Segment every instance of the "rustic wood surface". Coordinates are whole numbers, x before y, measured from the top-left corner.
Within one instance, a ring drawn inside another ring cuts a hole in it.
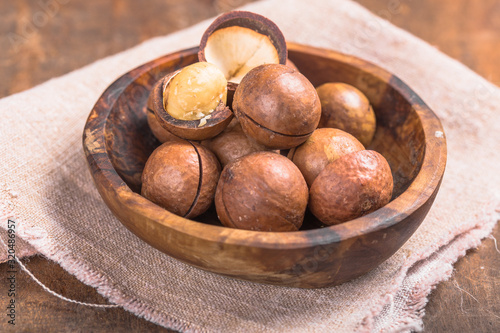
[[[145,6],[133,0],[117,1],[20,0],[13,2],[0,2],[0,49],[0,97],[27,89],[52,77],[60,75],[103,57],[123,50],[151,37],[169,33],[249,1],[245,0],[219,1],[212,0],[194,1],[152,0]],[[500,33],[500,0],[471,1],[463,0],[423,1],[399,0],[357,0],[377,14],[420,37],[468,66],[494,83],[500,86]],[[500,256],[492,239],[486,239],[477,250],[472,250],[455,264],[455,271],[450,280],[442,283],[431,293],[424,320],[425,330],[429,332],[496,332],[500,330],[500,283],[499,278]],[[45,292],[22,272],[17,277],[18,298],[17,331],[45,331],[54,332],[77,331],[151,331],[170,332],[120,309],[95,309],[67,303]],[[34,257],[24,261],[41,281],[57,292],[79,301],[107,303],[94,289],[82,284],[55,264],[41,257]],[[0,283],[0,299],[4,299],[7,292],[5,283]],[[0,332],[7,329],[5,316],[0,322]],[[500,241],[500,226],[494,229],[493,236]],[[4,263],[0,268],[2,281],[8,268]]]

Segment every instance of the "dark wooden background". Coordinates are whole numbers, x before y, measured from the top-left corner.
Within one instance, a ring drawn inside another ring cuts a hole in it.
[[[248,0],[151,0],[147,1],[125,0],[106,1],[96,0],[19,0],[0,2],[0,98],[32,87],[50,78],[61,75],[103,57],[126,49],[154,36],[163,35],[189,26],[199,21],[252,1]],[[452,57],[462,62],[495,84],[500,85],[500,0],[469,1],[465,0],[356,0],[372,11],[425,40]],[[453,276],[441,284],[431,293],[424,320],[426,332],[500,332],[500,253],[496,251],[493,240],[487,238],[478,249],[469,251],[467,256],[457,262]],[[51,332],[168,331],[121,309],[95,309],[67,303],[45,292],[24,273],[18,273],[17,278],[17,304],[16,331]],[[67,297],[86,302],[107,303],[93,289],[81,283],[55,264],[39,256],[24,260],[31,271],[49,287]],[[0,331],[10,331],[5,314],[7,295],[7,284],[0,281]],[[5,281],[7,266],[3,263],[0,267],[0,278]],[[500,229],[497,225],[493,234],[500,242]]]

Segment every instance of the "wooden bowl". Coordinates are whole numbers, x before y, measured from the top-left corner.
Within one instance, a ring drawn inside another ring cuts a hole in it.
[[[142,169],[149,155],[159,143],[148,128],[146,113],[146,103],[151,87],[164,75],[197,61],[197,48],[180,51],[150,62],[127,73],[116,81],[103,93],[90,114],[84,130],[83,144],[89,166],[97,188],[109,208],[126,227],[150,245],[184,262],[209,271],[241,279],[264,283],[305,288],[325,287],[339,284],[367,273],[395,253],[415,231],[425,217],[437,194],[446,164],[446,143],[440,121],[418,96],[399,79],[381,68],[359,59],[335,52],[289,43],[289,58],[315,86],[332,81],[340,81],[353,85],[365,93],[371,102],[377,117],[377,132],[370,148],[384,155],[391,166],[395,183],[393,200],[381,209],[360,218],[334,226],[319,228],[311,214],[306,215],[303,230],[288,233],[247,231],[221,227],[213,208],[194,221],[170,213],[140,195]]]

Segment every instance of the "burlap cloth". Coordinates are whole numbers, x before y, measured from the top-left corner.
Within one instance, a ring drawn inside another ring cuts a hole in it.
[[[0,139],[1,227],[7,227],[7,217],[14,217],[18,225],[18,234],[34,248],[18,245],[18,255],[28,254],[34,250],[59,263],[62,267],[85,283],[94,287],[109,300],[136,314],[161,325],[183,331],[346,331],[387,331],[421,329],[423,309],[432,286],[451,275],[453,262],[490,233],[498,218],[500,182],[500,90],[459,63],[451,59],[424,42],[380,19],[352,1],[288,0],[257,2],[243,8],[268,16],[280,26],[287,40],[356,55],[393,72],[414,89],[442,120],[448,141],[448,163],[441,189],[429,214],[421,226],[401,250],[372,272],[351,282],[327,289],[305,290],[256,284],[223,277],[197,269],[177,261],[152,248],[125,229],[106,207],[95,189],[82,151],[81,136],[86,117],[103,90],[122,74],[143,63],[173,51],[197,45],[210,20],[169,36],[152,39],[134,48],[0,101],[1,129]]]

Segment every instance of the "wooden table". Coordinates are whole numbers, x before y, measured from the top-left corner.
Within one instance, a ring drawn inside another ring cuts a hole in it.
[[[149,0],[145,6],[142,1],[58,0],[20,0],[0,3],[0,50],[0,97],[27,89],[50,78],[61,75],[103,57],[126,49],[154,36],[167,34],[253,0],[182,0]],[[357,0],[377,14],[420,37],[468,66],[494,83],[500,86],[500,0],[471,1],[463,0],[422,1],[400,0]],[[455,265],[456,270],[450,280],[439,284],[430,296],[424,319],[426,332],[500,332],[500,255],[495,249],[493,239],[486,239],[477,250],[472,250]],[[79,331],[105,332],[110,331],[150,331],[169,332],[164,329],[120,309],[95,309],[67,303],[45,292],[24,273],[17,275],[18,298],[17,331],[46,331],[50,332]],[[81,283],[54,263],[37,256],[24,260],[31,271],[49,287],[67,297],[86,302],[107,303],[94,289]],[[0,286],[1,301],[7,293],[6,284],[2,282]],[[0,331],[7,331],[6,318],[1,316]],[[500,228],[496,226],[493,236],[500,241]],[[0,268],[2,281],[7,268],[4,263]]]

